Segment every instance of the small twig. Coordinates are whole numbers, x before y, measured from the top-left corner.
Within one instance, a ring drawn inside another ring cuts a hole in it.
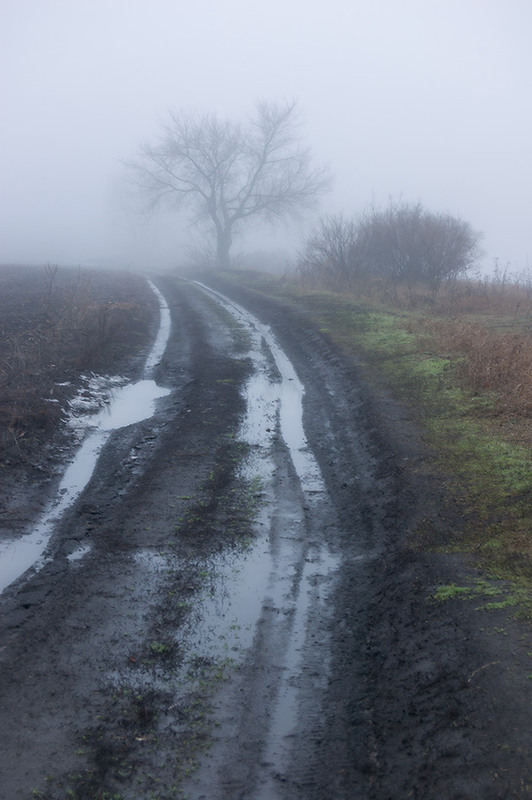
[[[496,665],[502,663],[500,662],[502,661],[498,660],[496,661],[490,662],[476,669],[469,677],[467,682],[470,683],[473,678],[476,674],[490,666]]]
[[[23,461],[27,461],[28,460],[26,454],[24,454],[21,450],[16,436],[13,430],[14,429],[9,429],[17,449],[20,456]]]

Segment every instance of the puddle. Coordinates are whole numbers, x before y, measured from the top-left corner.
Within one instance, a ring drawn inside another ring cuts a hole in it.
[[[81,545],[74,551],[67,556],[67,560],[70,562],[75,562],[80,560],[91,551],[91,545],[85,544],[87,545]]]
[[[228,656],[235,660],[252,645],[257,622],[260,616],[271,571],[271,556],[266,542],[262,541],[245,554],[214,559],[208,563],[204,590],[198,601],[195,597],[193,611],[186,636],[186,649],[191,655],[222,659]]]
[[[256,712],[268,715],[264,723],[264,745],[259,757],[259,780],[252,796],[258,800],[268,800],[278,796],[278,776],[286,773],[291,745],[298,723],[301,677],[309,669],[304,650],[311,613],[326,617],[328,598],[339,561],[326,547],[318,544],[311,547],[300,571],[302,554],[306,547],[304,521],[295,517],[286,521],[279,549],[272,548],[267,530],[250,551],[223,562],[212,562],[212,575],[206,577],[204,596],[193,610],[188,630],[179,632],[186,658],[183,668],[185,674],[193,674],[194,661],[204,657],[211,663],[231,666],[232,673],[215,700],[218,733],[208,758],[203,760],[186,791],[190,798],[208,797],[210,790],[219,783],[218,768],[227,761],[227,741],[235,736],[235,702],[243,706],[237,717],[251,715],[253,725]],[[319,642],[319,681],[324,689],[329,674],[328,632],[322,630]],[[259,681],[240,683],[240,669],[249,657],[260,674],[272,672],[265,689]],[[279,675],[278,691],[270,707],[257,706],[263,693],[267,697],[275,680],[275,675]],[[183,686],[193,689],[189,678],[183,681]],[[317,687],[317,669],[311,678]]]
[[[115,390],[124,384],[124,379],[119,376],[106,376],[92,374],[79,376],[83,386],[69,402],[66,424],[82,439],[90,426],[91,415],[96,414],[111,402]]]
[[[339,567],[339,559],[324,546],[320,546],[312,560],[307,557],[300,582],[297,601],[294,608],[294,617],[282,665],[282,675],[279,690],[270,719],[270,723],[261,759],[262,764],[274,765],[273,776],[270,770],[255,795],[256,800],[269,800],[277,795],[277,777],[288,765],[289,738],[296,728],[298,720],[300,678],[303,670],[306,666],[303,653],[310,609],[318,612],[320,605],[327,604],[327,597],[319,595],[315,590],[316,582],[323,578],[328,581]],[[325,681],[329,673],[329,666],[323,637],[320,642],[322,656],[320,666],[321,680]]]
[[[269,712],[269,721],[261,762],[270,765],[258,788],[260,799],[277,795],[271,775],[284,769],[290,734],[296,729],[299,695],[298,681],[303,669],[303,651],[311,613],[319,613],[320,604],[327,604],[326,595],[320,595],[320,586],[331,581],[340,561],[322,542],[308,543],[308,526],[299,494],[283,498],[281,509],[274,495],[274,465],[270,451],[276,433],[280,432],[289,452],[307,506],[322,502],[325,496],[325,486],[319,467],[308,445],[303,427],[302,408],[304,389],[289,359],[277,342],[271,330],[237,304],[201,284],[197,284],[224,306],[247,331],[252,343],[249,354],[255,368],[245,387],[246,412],[238,436],[251,446],[251,454],[243,471],[249,480],[259,475],[263,486],[263,501],[256,522],[257,541],[246,553],[209,562],[204,595],[194,612],[186,642],[187,651],[240,662],[250,653],[261,622],[265,623],[260,637],[271,636],[269,643],[260,645],[274,652],[275,666],[281,676],[276,697]],[[206,761],[198,778],[200,784],[207,786],[217,780]],[[320,666],[322,675],[326,675],[328,668],[325,655]],[[228,698],[229,717],[233,700]],[[242,696],[243,702],[254,702]]]
[[[119,386],[121,379],[117,377],[105,378],[93,375],[85,378],[86,385],[82,393],[72,400],[70,425],[83,442],[66,470],[60,483],[57,495],[32,532],[14,540],[0,543],[0,593],[30,567],[40,569],[45,563],[43,556],[54,528],[62,515],[74,502],[90,480],[101,451],[112,431],[150,418],[154,413],[156,400],[170,394],[170,389],[159,387],[149,376],[162,358],[170,332],[170,313],[163,296],[152,282],[147,281],[159,300],[160,314],[159,332],[144,366],[144,379],[135,383]],[[78,561],[84,553],[69,558]]]
[[[154,293],[159,303],[160,320],[158,333],[151,351],[146,361],[144,369],[144,377],[148,377],[152,373],[154,368],[161,360],[167,345],[171,326],[171,318],[169,308],[164,297],[152,281],[148,279],[148,284]]]
[[[103,408],[100,413],[90,420],[90,427],[95,427],[102,431],[108,432],[140,422],[153,416],[156,400],[169,394],[171,390],[159,387],[153,380],[142,380],[136,383],[124,386],[114,391],[110,403]]]
[[[262,444],[272,438],[275,432],[275,419],[278,412],[281,434],[287,446],[302,489],[307,494],[324,492],[324,484],[320,469],[308,446],[303,427],[303,409],[302,404],[304,389],[291,362],[278,343],[270,328],[262,323],[248,311],[228,298],[198,282],[194,283],[216,300],[245,328],[252,340],[252,347],[249,353],[255,368],[255,374],[246,387],[247,411],[247,433]],[[280,375],[280,381],[271,377],[270,365],[263,349],[264,343]],[[269,412],[264,415],[265,408]],[[272,424],[268,431],[270,420]]]

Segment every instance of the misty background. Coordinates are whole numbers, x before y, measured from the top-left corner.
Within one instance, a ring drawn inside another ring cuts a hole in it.
[[[190,230],[185,216],[162,213],[150,218],[138,214],[129,191],[123,161],[134,158],[142,141],[156,141],[169,108],[197,109],[244,122],[259,99],[275,102],[295,99],[303,116],[302,135],[315,154],[315,164],[329,164],[334,178],[332,192],[321,201],[319,209],[295,224],[281,228],[253,227],[234,250],[276,250],[293,257],[319,215],[341,212],[354,217],[370,205],[386,206],[390,198],[421,204],[429,210],[457,215],[484,233],[484,270],[491,269],[495,258],[518,273],[531,267],[532,117],[532,3],[525,0],[269,0],[3,0],[0,4],[0,262],[120,265],[148,268],[170,267],[187,261],[191,234],[201,246],[201,235]]]

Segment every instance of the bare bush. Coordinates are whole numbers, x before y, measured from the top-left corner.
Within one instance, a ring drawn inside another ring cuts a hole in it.
[[[425,286],[435,290],[446,280],[454,279],[468,271],[480,255],[480,234],[474,231],[468,223],[446,214],[436,214],[425,210],[421,205],[392,204],[384,211],[371,210],[362,215],[358,221],[347,220],[341,216],[324,218],[309,238],[300,257],[299,272],[303,279],[320,282],[328,288],[348,289],[373,282],[389,285]]]
[[[346,289],[355,282],[354,269],[354,250],[356,242],[357,230],[355,223],[341,215],[328,216],[321,219],[316,230],[311,234],[306,243],[304,250],[300,255],[298,266],[298,274],[303,280],[315,284],[321,284],[328,289]]]
[[[480,235],[474,231],[468,223],[447,214],[437,214],[424,210],[421,205],[393,204],[384,211],[372,211],[361,220],[358,226],[359,259],[363,259],[371,272],[396,282],[410,284],[421,283],[436,289],[445,279],[454,278],[467,272],[478,258]]]

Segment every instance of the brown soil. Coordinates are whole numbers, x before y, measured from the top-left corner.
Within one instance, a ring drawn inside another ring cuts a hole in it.
[[[199,624],[196,613],[218,584],[211,565],[232,558],[240,564],[259,534],[253,522],[261,495],[238,472],[244,451],[235,434],[244,409],[241,389],[251,370],[239,331],[196,286],[171,276],[153,278],[170,305],[173,327],[156,379],[172,390],[152,419],[114,432],[84,493],[57,525],[45,567],[14,582],[0,597],[0,707],[0,782],[2,798],[165,800],[169,798],[370,798],[374,800],[532,797],[532,691],[529,625],[513,618],[511,609],[483,610],[460,599],[438,604],[430,600],[436,586],[475,578],[458,559],[415,551],[408,546],[409,535],[425,515],[437,516],[443,490],[431,467],[415,418],[389,398],[368,388],[362,368],[341,358],[299,312],[247,291],[219,287],[271,326],[305,386],[304,422],[307,438],[323,473],[328,498],[310,509],[303,500],[280,435],[271,453],[276,465],[274,491],[278,520],[270,547],[279,547],[295,517],[303,532],[290,570],[297,574],[324,543],[339,561],[334,577],[315,577],[301,651],[302,669],[290,679],[296,705],[293,729],[278,742],[283,758],[272,764],[265,745],[284,671],[278,654],[289,646],[291,603],[265,602],[253,641],[238,657],[220,658],[217,651],[188,652],[186,633]],[[53,357],[41,358],[30,382],[37,398],[69,399],[50,390],[67,379],[75,388],[84,369],[138,377],[157,328],[157,306],[143,278],[97,274],[90,276],[96,304],[118,304],[122,322],[88,367],[78,361],[81,338],[66,334]],[[68,446],[59,416],[41,426],[37,416],[12,417],[18,393],[7,384],[9,407],[3,418],[2,523],[4,536],[29,526],[57,482],[57,474]],[[43,303],[47,284],[35,291],[37,273],[1,272],[3,291],[1,375],[13,380],[12,342],[29,344],[32,331],[51,338]],[[74,563],[66,558],[81,543],[91,544],[89,555]]]

